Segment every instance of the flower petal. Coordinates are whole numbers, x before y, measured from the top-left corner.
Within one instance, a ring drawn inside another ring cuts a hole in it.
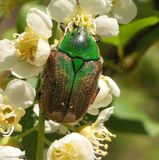
[[[33,62],[32,61],[33,65],[39,66],[39,67],[44,65],[45,64],[48,57],[49,57],[50,51],[51,50],[49,45],[47,41],[40,39],[39,38],[37,49],[35,55],[35,57],[33,58],[35,58]]]
[[[39,105],[37,104],[35,104],[33,108],[33,110],[35,114],[35,115],[39,117]]]
[[[60,126],[60,124],[55,122],[51,120],[45,120],[45,133],[47,133],[47,134],[56,132],[59,128]]]
[[[103,95],[103,98],[100,102],[98,98],[99,97],[97,97],[92,105],[90,105],[88,111],[86,112],[93,115],[97,115],[99,112],[99,108],[106,107],[112,102],[112,98],[113,99],[111,94],[105,94],[107,95]]]
[[[7,57],[14,54],[15,52],[14,43],[11,41],[7,39],[2,39],[4,40],[0,40],[0,62],[3,62],[5,59]]]
[[[13,66],[12,70],[11,70],[13,75],[19,78],[28,78],[38,75],[41,71],[42,73],[43,68],[43,66],[39,67],[38,67],[34,65],[32,65],[24,61],[20,61],[18,62],[17,63],[17,64]]]
[[[120,90],[116,83],[115,84],[115,80],[114,82],[110,77],[106,76],[103,76],[103,80],[105,80],[105,81],[108,85],[111,91],[111,94],[117,97],[121,96],[120,95]]]
[[[22,151],[18,148],[13,147],[9,146],[0,146],[0,159],[3,160],[7,159],[8,160],[24,160],[25,158],[25,152]]]
[[[113,97],[111,96],[113,95],[117,97],[119,97],[120,93],[120,90],[117,85],[110,77],[101,75],[99,78],[98,83],[98,88],[100,89],[99,92],[96,97],[92,105],[90,105],[88,111],[86,112],[93,115],[97,115],[99,112],[99,108],[108,106],[112,101]]]
[[[33,9],[30,9],[27,15],[26,21],[28,26],[36,33],[41,36],[45,38],[47,38],[51,37],[52,33],[52,29],[53,25],[51,20],[49,16],[47,14],[36,8],[31,8]]]
[[[106,5],[105,12],[105,13],[109,13],[111,11],[112,5],[112,1],[114,0],[105,0]]]
[[[111,11],[113,16],[117,19],[118,22],[122,24],[126,24],[130,22],[135,17],[137,13],[137,8],[134,2],[132,1],[134,0],[116,0],[114,3]]]
[[[100,16],[95,19],[96,27],[96,34],[104,37],[109,37],[118,35],[119,31],[119,28],[117,20],[114,18],[108,18],[108,16],[104,15],[102,16]]]
[[[15,107],[27,108],[28,107],[32,105],[36,94],[35,91],[35,89],[28,83],[22,80],[17,79],[13,79],[15,80],[10,81],[7,86],[5,91],[4,94],[7,98],[9,102],[9,104]]]
[[[96,97],[94,102],[93,103],[90,107],[97,108],[104,107],[108,106],[111,102],[112,101],[112,97],[110,93],[110,89],[106,82],[101,78],[99,78],[98,82],[98,86],[100,90],[99,91],[99,92]]]
[[[62,134],[66,134],[68,132],[68,128],[66,126],[62,125],[61,124],[58,130],[58,133]]]
[[[5,40],[1,40],[0,43],[0,65],[6,70],[8,70],[16,63],[17,59],[16,54],[16,50],[14,46],[14,42],[11,41],[7,39],[3,39]]]
[[[73,133],[69,134],[62,138],[53,142],[51,146],[49,147],[47,155],[47,160],[52,160],[53,154],[56,152],[52,152],[56,149],[58,149],[59,152],[59,149],[63,149],[62,150],[65,155],[67,155],[70,153],[68,151],[67,154],[65,154],[65,150],[64,145],[66,145],[68,144],[75,148],[76,152],[75,154],[71,149],[71,151],[74,153],[70,154],[72,155],[72,157],[77,158],[78,155],[78,159],[83,160],[94,160],[94,154],[93,147],[90,141],[85,137],[77,133]]]
[[[104,0],[90,0],[92,1],[86,0],[79,0],[80,9],[81,9],[88,14],[91,14],[95,16],[99,14],[100,14],[108,13],[110,10],[112,5],[111,1],[113,0],[106,0],[108,1]]]
[[[87,111],[87,113],[88,113],[92,115],[98,115],[99,113],[99,109],[95,107],[90,106]]]
[[[76,0],[51,0],[51,1],[48,6],[47,11],[50,16],[55,20],[58,22],[65,22],[69,20],[74,17],[75,13],[76,15],[76,11],[77,5]]]
[[[109,119],[109,118],[113,113],[114,107],[111,107],[107,108],[101,111],[97,118],[95,122],[96,125],[105,124],[103,123]]]
[[[57,132],[61,134],[66,134],[68,130],[68,128],[61,124],[51,120],[45,120],[45,133],[50,134],[48,133],[53,133]]]

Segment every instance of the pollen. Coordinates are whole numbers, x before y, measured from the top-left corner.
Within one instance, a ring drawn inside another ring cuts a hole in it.
[[[28,62],[32,64],[33,60],[34,62],[35,57],[38,44],[39,37],[29,28],[27,27],[25,30],[24,34],[20,35],[18,38],[18,40],[16,44],[17,55],[20,59]]]
[[[77,15],[77,16],[73,18],[73,22],[76,26],[85,27],[93,34],[95,34],[96,28],[95,21],[93,17],[92,19],[92,15],[88,15],[82,14],[81,15]]]
[[[69,143],[65,143],[64,145],[54,148],[54,150],[52,152],[52,156],[51,156],[53,160],[81,160],[81,156],[79,156],[79,151],[77,151],[77,150],[73,145]]]

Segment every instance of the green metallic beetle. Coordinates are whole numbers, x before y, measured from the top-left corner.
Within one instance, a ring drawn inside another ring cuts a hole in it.
[[[61,123],[69,123],[74,122],[84,116],[90,104],[92,104],[99,90],[97,84],[99,76],[101,73],[101,65],[99,51],[95,40],[91,33],[89,33],[86,27],[81,27],[77,26],[73,28],[73,30],[68,32],[63,38],[60,42],[56,50],[52,50],[47,62],[45,69],[44,68],[43,81],[41,91],[40,101],[39,103],[40,107],[47,117],[52,120]]]

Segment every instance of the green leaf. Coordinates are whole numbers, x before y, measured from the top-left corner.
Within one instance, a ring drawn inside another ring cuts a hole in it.
[[[120,98],[116,99],[114,105],[116,106],[114,115],[118,118],[125,120],[127,120],[138,121],[142,123],[147,133],[151,136],[155,136],[159,134],[159,123],[156,122],[149,117],[148,114],[145,113],[142,107],[145,106],[148,98],[146,94],[143,93],[141,89],[129,88],[128,87],[126,88],[122,88],[122,93]]]
[[[159,16],[159,11],[149,7],[146,7],[142,5],[141,5],[137,7],[138,9],[138,14],[136,18],[143,18],[152,16],[156,15],[154,16]]]
[[[120,28],[120,32],[118,36],[117,37],[107,38],[102,39],[102,42],[109,43],[117,46],[121,46],[124,47],[132,37],[140,31],[147,27],[154,25],[159,22],[159,17],[153,16],[154,17],[149,17],[141,19],[136,20],[126,25],[122,25]]]

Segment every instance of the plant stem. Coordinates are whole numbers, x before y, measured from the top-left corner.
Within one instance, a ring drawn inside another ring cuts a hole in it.
[[[13,138],[17,139],[21,139],[26,136],[37,130],[37,129],[36,125],[35,127],[29,129],[17,136],[13,137]]]
[[[44,156],[44,151],[43,153],[44,147],[44,142],[48,144],[49,146],[50,144],[50,142],[46,140],[45,135],[45,117],[43,112],[41,111],[39,111],[39,116],[38,131],[37,145],[36,156],[36,160],[43,160]],[[53,20],[53,25],[52,36],[49,40],[50,42],[54,42],[56,34],[58,24],[57,22]],[[40,91],[39,90],[41,80],[39,77],[37,84],[36,91]]]
[[[56,36],[57,26],[58,28],[58,21],[57,23],[54,19],[53,21],[53,27],[52,32],[52,36],[49,40],[49,43],[52,44],[53,44]]]
[[[44,145],[44,140],[45,128],[44,124],[45,120],[44,114],[40,111],[39,118],[38,128],[38,132],[37,147],[36,156],[36,160],[43,160],[43,155],[44,157],[43,153]]]
[[[117,48],[120,61],[122,63],[124,55],[124,51],[122,47],[122,46],[119,45]]]
[[[51,145],[51,143],[45,136],[44,140],[45,144],[49,146]]]

